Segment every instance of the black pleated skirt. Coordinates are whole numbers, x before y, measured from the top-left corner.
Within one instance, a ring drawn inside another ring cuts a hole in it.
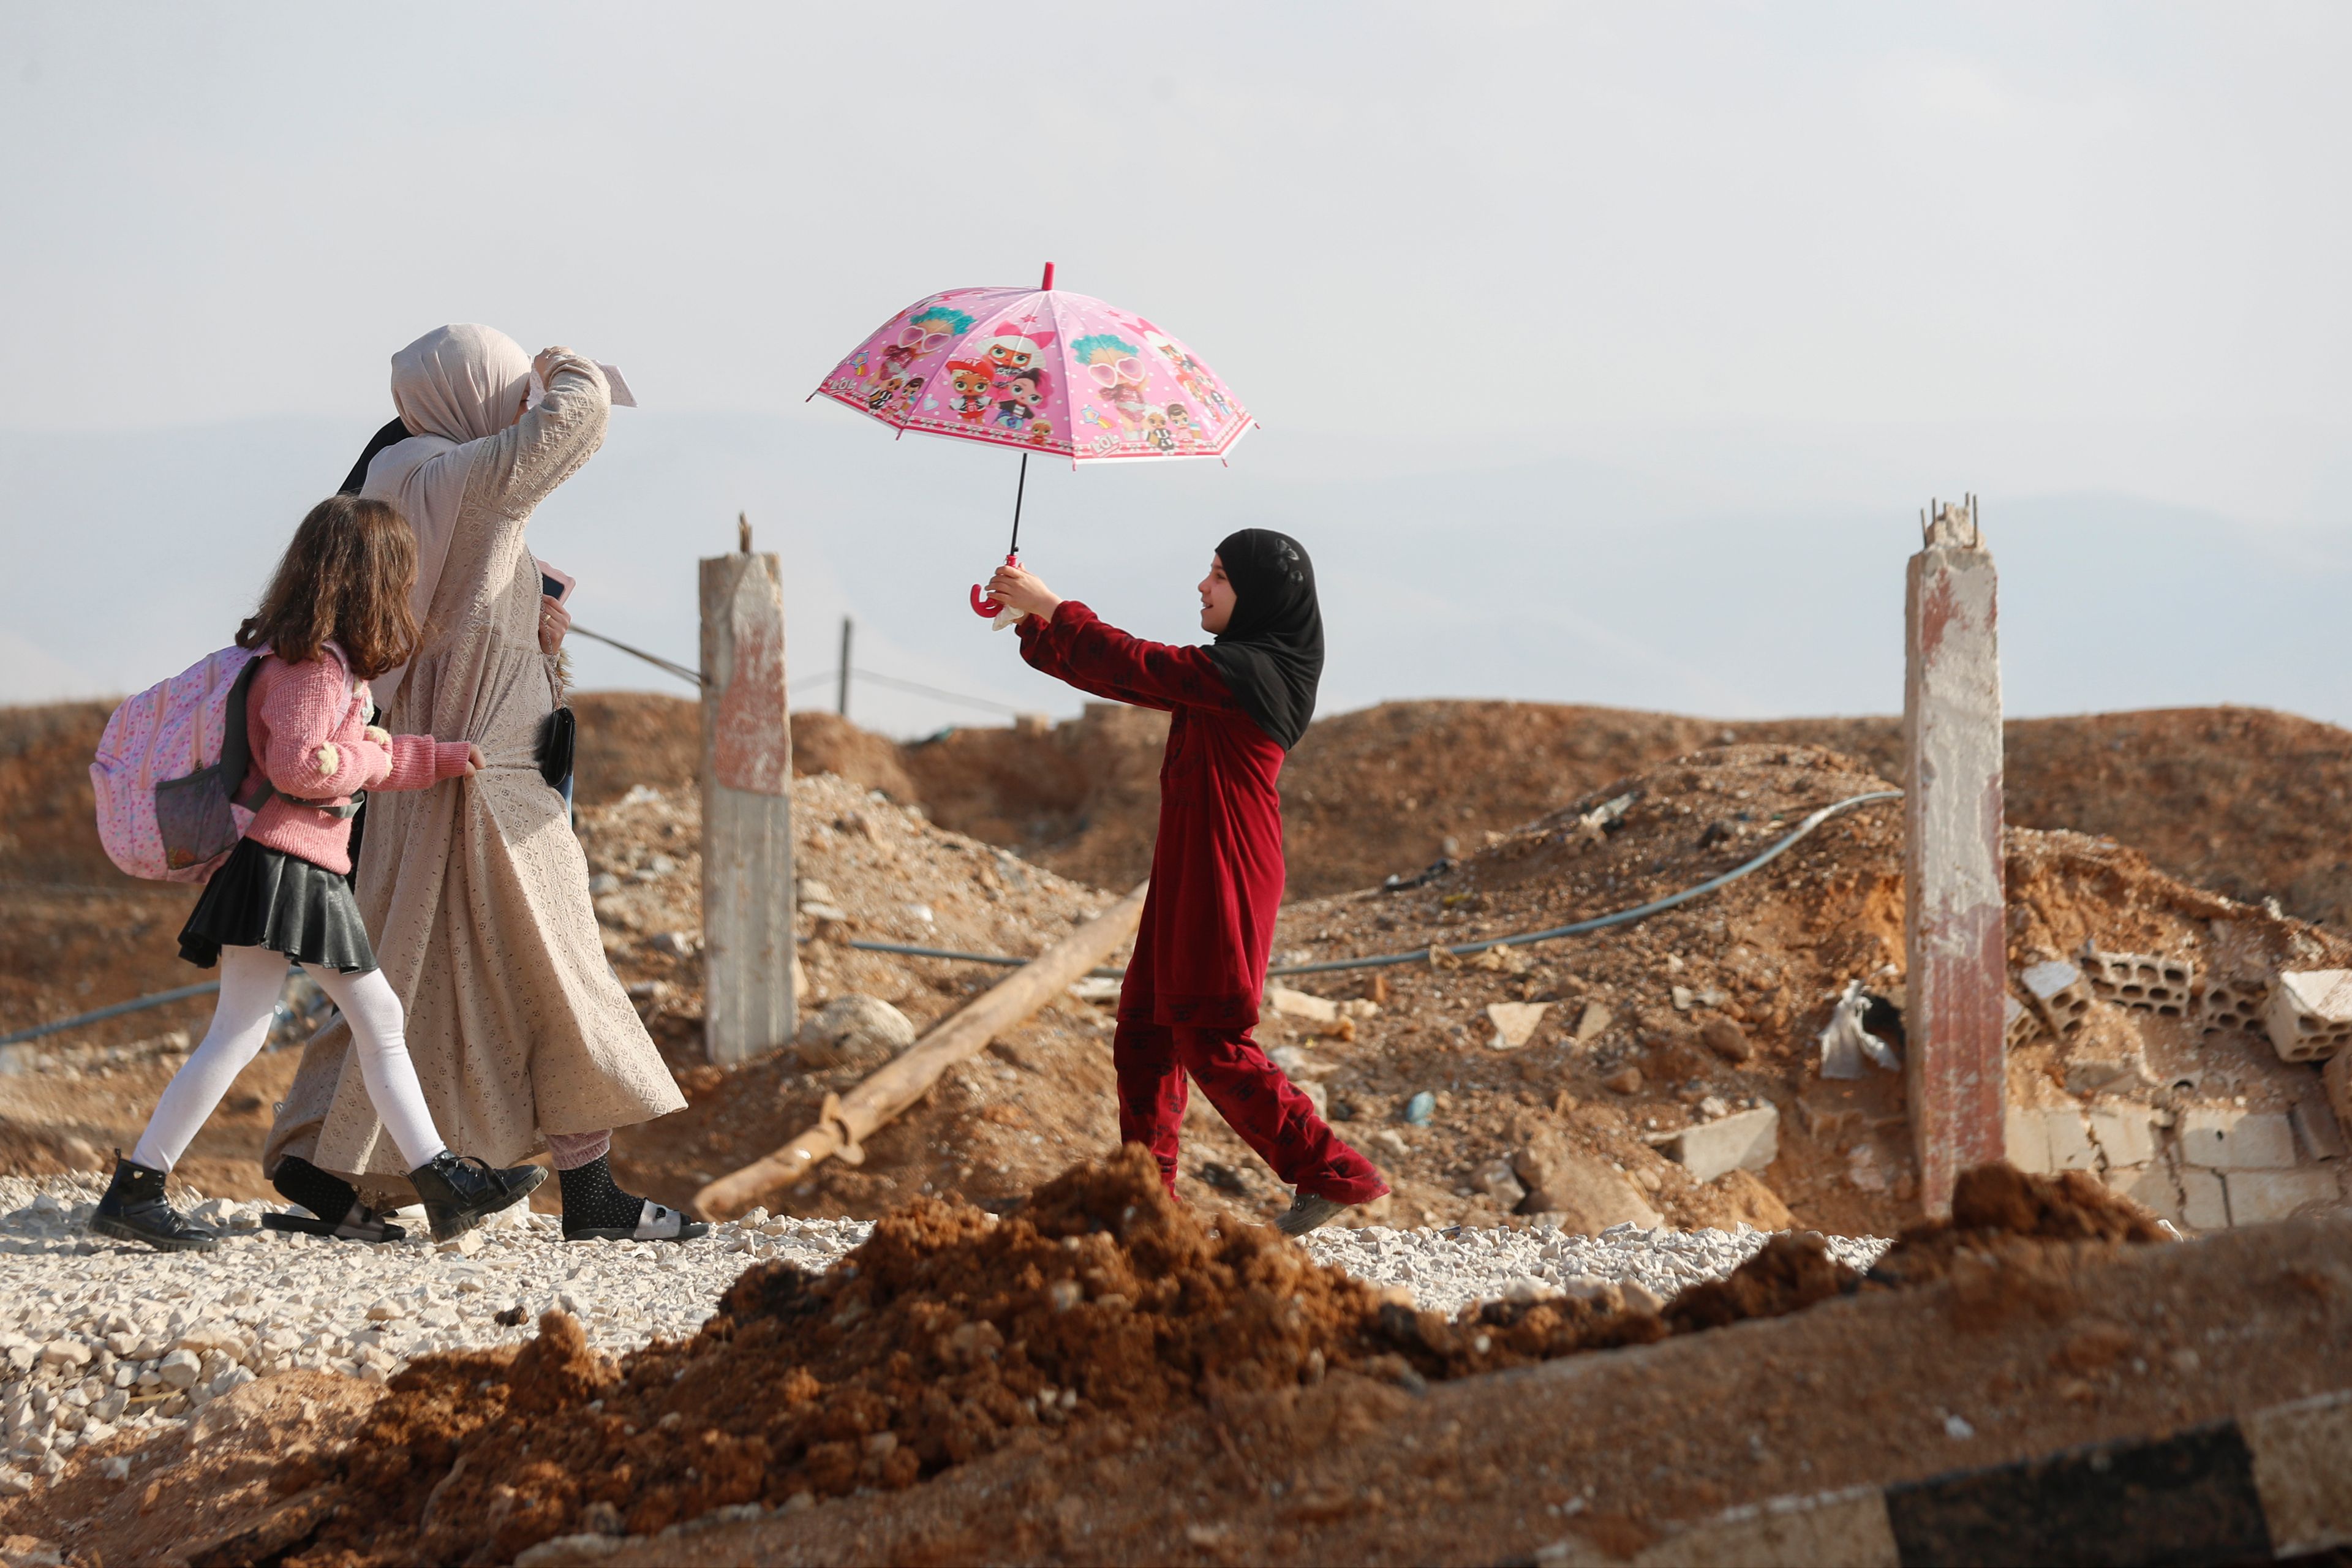
[[[215,967],[224,946],[256,946],[280,952],[291,960],[349,973],[366,973],[378,967],[350,882],[341,875],[247,837],[242,839],[206,884],[179,938],[181,957],[201,967]]]

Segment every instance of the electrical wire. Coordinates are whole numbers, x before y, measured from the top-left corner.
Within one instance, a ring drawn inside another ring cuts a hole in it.
[[[992,700],[952,691],[853,667],[851,673],[855,679],[951,703],[1016,716],[1027,710]],[[699,672],[671,660],[589,629],[573,623],[568,632],[587,637],[632,656],[699,687],[706,683]],[[834,681],[840,672],[836,668],[791,682],[788,689],[796,691]]]
[[[1274,966],[1267,971],[1268,977],[1328,973],[1428,962],[1434,950],[1457,957],[1474,956],[1490,949],[1550,941],[1647,918],[1719,889],[1766,866],[1833,817],[1862,805],[1902,798],[1901,790],[1865,793],[1825,806],[1809,815],[1795,829],[1758,856],[1730,870],[1664,898],[1605,915],[1540,931],[1442,947],[1433,944],[1409,952],[1358,958]],[[1028,959],[854,940],[849,947],[865,951],[1011,966],[1030,963]],[[1095,975],[1115,975],[1124,971],[1097,969]]]
[[[574,623],[569,628],[570,634],[583,636],[628,654],[699,687],[706,683],[698,671],[623,642],[588,629]]]
[[[852,668],[853,678],[940,700],[1017,716],[1027,710],[991,700],[965,695],[863,669]]]
[[[1902,798],[1901,790],[1867,793],[1822,808],[1807,816],[1799,827],[1759,856],[1727,872],[1667,897],[1612,913],[1542,931],[1448,946],[1441,950],[1455,957],[1472,956],[1493,948],[1525,945],[1579,934],[1643,919],[1675,907],[1743,878],[1769,864],[1831,818],[1863,805]],[[1270,974],[1305,974],[1428,962],[1435,945],[1407,952],[1285,966],[1268,971]]]

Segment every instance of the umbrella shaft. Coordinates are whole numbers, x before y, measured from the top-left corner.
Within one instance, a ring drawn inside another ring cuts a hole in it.
[[[1025,491],[1025,471],[1028,453],[1024,451],[1022,455],[1016,490],[1016,505],[1008,555],[1017,555],[1019,529],[1023,498]]]

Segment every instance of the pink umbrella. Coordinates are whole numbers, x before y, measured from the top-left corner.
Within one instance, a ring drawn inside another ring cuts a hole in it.
[[[1038,289],[966,288],[929,296],[896,314],[824,379],[816,392],[896,428],[1018,449],[1023,458],[1008,563],[1017,564],[1018,525],[1027,458],[1033,452],[1066,454],[1073,464],[1225,457],[1255,422],[1218,377],[1182,343],[1149,321],[1093,298],[1054,289],[1054,265],[1047,263]],[[974,586],[971,599],[977,613],[993,616],[1000,607]]]

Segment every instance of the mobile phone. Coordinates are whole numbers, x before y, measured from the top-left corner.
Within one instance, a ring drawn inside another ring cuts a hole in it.
[[[595,362],[606,378],[610,401],[613,406],[635,408],[638,405],[632,391],[618,366],[604,362]],[[536,408],[547,396],[547,386],[538,372],[534,370],[529,374],[526,399],[526,408]]]
[[[541,573],[543,595],[553,598],[560,604],[564,603],[576,585],[575,579],[534,556],[534,563]]]

